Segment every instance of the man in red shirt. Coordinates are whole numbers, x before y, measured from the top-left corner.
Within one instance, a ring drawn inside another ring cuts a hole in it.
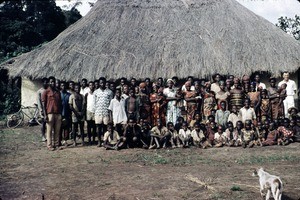
[[[49,77],[49,87],[43,92],[42,97],[42,101],[44,114],[46,122],[46,130],[47,144],[47,148],[52,151],[56,149],[55,148],[59,146],[59,136],[61,125],[61,118],[62,120],[61,113],[62,105],[61,100],[61,96],[59,91],[55,86],[55,78],[53,77]],[[53,142],[52,140],[53,137]]]

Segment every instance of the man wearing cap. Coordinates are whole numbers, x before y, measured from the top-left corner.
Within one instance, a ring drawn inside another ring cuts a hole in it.
[[[286,90],[286,95],[287,95],[284,101],[283,100],[284,106],[284,111],[285,117],[288,117],[288,109],[295,106],[294,100],[294,96],[296,93],[297,87],[295,81],[289,79],[289,72],[284,72],[283,75],[283,79],[278,85],[279,89],[281,86],[281,85],[285,83],[287,85]]]

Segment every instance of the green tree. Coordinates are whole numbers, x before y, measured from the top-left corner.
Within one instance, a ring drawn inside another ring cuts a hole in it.
[[[22,53],[30,51],[38,45],[42,43],[50,41],[56,37],[61,32],[70,25],[82,17],[75,6],[69,11],[63,11],[60,7],[56,6],[55,0],[15,0],[13,1],[4,1],[0,6],[0,62],[12,57],[16,56]]]
[[[13,0],[9,1],[7,0],[0,4],[0,63],[10,58],[31,50],[42,43],[47,42],[53,39],[61,32],[70,25],[82,17],[75,6],[69,11],[63,11],[60,7],[56,6],[55,0]],[[10,79],[8,77],[8,70],[0,69],[0,117],[15,111],[19,108],[20,94],[20,78]]]
[[[296,15],[295,14],[295,18],[281,17],[278,19],[278,23],[275,25],[281,28],[284,31],[289,34],[293,35],[296,40],[300,40],[300,16]]]

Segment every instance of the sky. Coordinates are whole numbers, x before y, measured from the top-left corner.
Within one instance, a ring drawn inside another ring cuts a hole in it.
[[[282,16],[286,16],[292,18],[296,15],[300,15],[300,3],[296,0],[236,0],[240,3],[258,15],[262,16],[263,17],[269,21],[274,24],[278,22],[278,18]],[[56,0],[57,5],[63,8],[64,9],[69,9],[77,2],[81,2],[81,5],[77,7],[77,8],[84,17],[90,9],[89,1],[93,3],[97,1],[98,0]]]

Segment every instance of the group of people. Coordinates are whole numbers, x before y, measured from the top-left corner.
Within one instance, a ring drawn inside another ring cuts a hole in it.
[[[48,150],[62,149],[70,145],[68,142],[71,138],[73,147],[78,145],[77,138],[81,138],[80,145],[95,145],[108,149],[139,148],[148,148],[187,147],[194,146],[203,148],[227,146],[241,146],[246,147],[274,145],[286,145],[294,141],[300,141],[300,118],[294,102],[294,96],[298,90],[294,81],[290,80],[288,72],[284,72],[282,81],[277,85],[274,76],[269,79],[270,86],[268,88],[260,79],[260,74],[255,74],[252,81],[249,76],[244,75],[241,79],[232,75],[226,77],[216,74],[212,76],[212,81],[201,79],[196,80],[190,76],[183,85],[177,77],[165,80],[161,77],[152,82],[149,78],[139,81],[134,78],[130,80],[123,78],[116,81],[108,81],[103,76],[97,80],[89,81],[83,78],[80,83],[60,81],[52,77],[42,79],[44,85],[38,92],[38,103],[44,122],[42,128],[43,140],[47,142]]]

